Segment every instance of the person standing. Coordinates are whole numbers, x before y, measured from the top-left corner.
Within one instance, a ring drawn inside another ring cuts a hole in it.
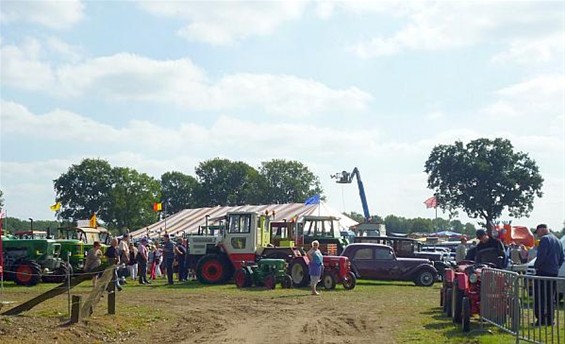
[[[138,250],[134,245],[134,244],[130,242],[129,245],[129,253],[128,268],[130,275],[131,278],[134,282],[137,278],[138,266],[137,258]]]
[[[117,238],[113,238],[111,242],[111,246],[106,250],[105,255],[108,259],[108,263],[111,265],[115,265],[114,268],[114,279],[117,291],[121,291],[122,290],[122,286],[121,286],[117,272],[117,268],[120,263],[120,260],[118,250],[118,240]]]
[[[505,252],[504,246],[501,241],[490,236],[487,233],[484,229],[480,229],[476,231],[476,235],[479,242],[476,247],[476,255],[475,259],[477,263],[490,263],[494,265],[500,269],[504,268]]]
[[[309,260],[309,271],[311,287],[312,295],[319,295],[319,293],[316,289],[317,284],[320,280],[323,268],[323,257],[321,252],[319,249],[319,243],[316,239],[311,243],[312,247],[307,253]]]
[[[184,244],[185,239],[180,239],[174,249],[177,262],[178,262],[178,275],[179,281],[183,282],[187,280],[186,261],[186,252],[187,254],[186,248]]]
[[[128,271],[127,265],[129,262],[129,233],[124,233],[119,243],[118,251],[120,258],[120,262],[121,266],[119,270],[120,283],[127,284],[126,279],[126,275]]]
[[[101,248],[101,244],[98,240],[93,243],[93,246],[87,253],[85,261],[84,270],[86,273],[90,272],[101,265],[101,259],[102,255]],[[93,286],[96,286],[96,282],[99,274],[95,273],[92,278]]]
[[[139,284],[151,284],[147,279],[147,271],[148,253],[147,246],[146,248],[147,243],[147,239],[143,238],[140,243],[136,259],[137,260],[138,272]]]
[[[467,248],[466,244],[467,242],[467,238],[464,236],[462,236],[460,240],[460,244],[456,247],[456,263],[458,263],[464,260],[466,260],[465,259],[467,252]]]
[[[536,272],[536,276],[553,277],[557,277],[559,270],[565,259],[562,244],[550,231],[546,224],[539,224],[534,232],[540,239],[536,260],[534,266]],[[553,326],[554,310],[554,305],[556,293],[556,282],[549,280],[540,280],[536,279],[534,283],[535,296],[534,301],[534,312],[537,319],[533,326]]]
[[[165,263],[167,276],[168,280],[168,284],[170,285],[174,284],[173,276],[174,250],[174,246],[172,242],[171,242],[168,234],[165,234],[164,237],[163,251],[163,255]]]

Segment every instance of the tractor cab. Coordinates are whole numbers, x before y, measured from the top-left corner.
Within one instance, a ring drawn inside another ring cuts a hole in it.
[[[323,254],[332,255],[339,255],[348,243],[346,239],[341,236],[338,218],[331,216],[304,216],[297,224],[297,232],[296,241],[298,246],[302,246],[307,252],[311,247],[311,243],[315,240],[319,241],[321,250]]]
[[[263,248],[270,244],[269,217],[265,215],[261,215],[253,212],[234,212],[227,215],[228,220],[227,227],[222,242],[223,248],[230,258],[236,268],[240,268],[242,262],[249,261],[255,261],[257,255],[260,254]]]

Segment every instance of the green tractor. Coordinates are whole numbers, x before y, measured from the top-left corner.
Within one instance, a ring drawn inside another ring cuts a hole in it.
[[[61,244],[51,239],[17,239],[13,237],[2,236],[4,263],[4,267],[7,279],[12,280],[18,285],[31,286],[35,285],[41,281],[45,282],[62,283],[68,275],[69,269],[66,263],[60,258],[61,250]]]
[[[286,273],[289,264],[283,259],[262,259],[256,262],[243,263],[241,268],[235,272],[234,278],[236,286],[239,288],[251,287],[252,285],[263,286],[268,289],[275,289],[277,283],[281,283],[281,288],[290,288],[292,285],[292,277]]]
[[[96,228],[84,227],[62,227],[58,228],[58,238],[57,240],[62,246],[61,252],[62,252],[61,256],[66,259],[67,255],[69,255],[69,261],[71,266],[74,271],[78,272],[83,271],[86,254],[92,248],[95,241],[99,241],[102,246],[102,250],[104,253],[110,242],[110,236],[107,229],[100,227]]]

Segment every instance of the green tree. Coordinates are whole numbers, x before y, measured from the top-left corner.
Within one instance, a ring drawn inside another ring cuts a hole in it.
[[[92,214],[97,213],[99,218],[104,221],[107,221],[106,210],[111,207],[110,191],[112,187],[112,168],[108,162],[100,159],[84,159],[80,164],[71,166],[68,171],[54,180],[54,186],[57,201],[61,202],[62,208],[58,211],[57,216],[60,219],[74,220],[91,218]]]
[[[163,202],[165,202],[167,206],[167,214],[173,214],[185,209],[198,207],[197,196],[199,193],[199,185],[197,180],[193,177],[179,172],[174,171],[172,172],[167,172],[161,176],[161,195]]]
[[[512,217],[528,216],[533,208],[534,196],[542,197],[541,188],[544,180],[539,173],[539,169],[535,162],[522,152],[515,152],[510,141],[505,139],[499,138],[492,140],[482,138],[472,141],[465,146],[458,140],[452,145],[439,145],[434,147],[425,165],[425,171],[428,175],[428,187],[436,192],[439,207],[455,215],[457,209],[461,208],[472,218],[482,218],[486,224],[491,224],[500,216],[506,207]]]
[[[104,221],[109,227],[124,231],[128,229],[136,229],[157,221],[157,215],[153,212],[152,205],[155,199],[159,199],[160,195],[160,185],[158,181],[144,173],[140,173],[133,169],[120,167],[115,167],[112,172],[112,187],[109,193],[110,198],[109,207],[102,212]]]
[[[229,206],[260,203],[261,197],[261,179],[257,170],[245,163],[240,161],[235,162],[225,159],[217,158],[200,163],[196,170],[197,179],[200,184],[200,191],[198,197],[200,206]]]
[[[317,194],[321,195],[323,191],[318,177],[313,174],[305,165],[297,161],[289,161],[282,159],[274,159],[270,161],[262,162],[259,172],[264,179],[265,184],[263,192],[264,198],[262,203],[275,203],[279,204],[288,203],[297,203],[304,202],[307,198]]]

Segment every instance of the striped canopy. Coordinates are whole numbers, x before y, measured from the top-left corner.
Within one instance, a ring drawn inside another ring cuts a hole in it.
[[[324,216],[333,216],[339,219],[339,223],[343,230],[344,230],[358,223],[322,202],[318,204],[305,205],[302,203],[278,204],[262,205],[255,205],[212,207],[183,210],[149,226],[138,229],[130,233],[130,237],[137,238],[147,237],[152,238],[159,237],[165,233],[178,235],[196,233],[200,226],[206,225],[206,217],[208,214],[208,224],[211,225],[217,224],[228,212],[252,212],[263,213],[268,210],[269,214],[275,211],[274,220],[272,216],[270,221],[280,221],[284,219],[289,220],[295,217],[299,220],[301,217],[309,215]]]

